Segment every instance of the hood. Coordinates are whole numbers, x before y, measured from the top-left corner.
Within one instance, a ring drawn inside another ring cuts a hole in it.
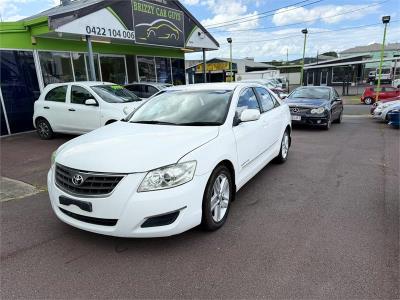
[[[286,98],[285,101],[289,106],[290,107],[297,107],[295,106],[302,107],[319,107],[327,104],[329,101],[325,99],[302,98]]]
[[[176,163],[179,159],[189,152],[217,137],[219,132],[219,127],[215,126],[179,126],[157,125],[141,124],[121,122],[116,122],[76,138],[61,146],[56,158],[56,162],[71,168],[87,171],[118,173],[123,173],[146,172],[167,165]]]

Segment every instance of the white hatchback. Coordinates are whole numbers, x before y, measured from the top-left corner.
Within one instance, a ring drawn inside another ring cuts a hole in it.
[[[176,87],[150,99],[123,120],[76,138],[59,147],[52,157],[52,163],[47,180],[52,208],[59,219],[68,224],[91,232],[122,237],[157,237],[178,234],[200,224],[207,230],[216,230],[224,224],[237,191],[273,159],[281,163],[287,160],[291,137],[291,120],[289,107],[266,88],[257,84],[232,83],[228,84],[202,84]]]
[[[120,85],[103,82],[71,82],[69,83],[49,84],[35,103],[34,108],[33,123],[39,135],[43,139],[51,139],[55,132],[74,134],[83,134],[126,117],[131,112],[142,103],[140,98]]]

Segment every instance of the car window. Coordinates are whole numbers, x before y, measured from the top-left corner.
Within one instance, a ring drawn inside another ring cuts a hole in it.
[[[256,96],[251,88],[248,88],[241,92],[239,99],[236,111],[239,116],[245,109],[260,109],[259,106]]]
[[[258,94],[261,102],[261,106],[262,112],[266,112],[274,108],[275,106],[275,102],[274,100],[267,90],[263,88],[258,87],[257,86],[256,91]]]
[[[158,91],[159,90],[154,87],[150,85],[144,85],[142,86],[143,88],[143,96],[144,98],[148,98],[152,96],[158,92]]]
[[[334,90],[334,97],[338,99],[340,98],[339,94],[338,93],[335,88]]]
[[[82,104],[84,105],[86,100],[89,99],[95,99],[95,98],[89,91],[82,87],[73,85],[71,88],[71,103],[76,104]]]
[[[395,88],[389,87],[383,87],[382,90],[387,92],[391,92],[395,91]]]
[[[63,85],[65,86],[60,86],[53,89],[48,92],[45,98],[45,101],[64,102],[66,101],[66,99],[67,85]]]

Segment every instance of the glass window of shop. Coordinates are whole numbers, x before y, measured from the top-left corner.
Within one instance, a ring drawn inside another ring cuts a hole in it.
[[[125,63],[125,58],[122,56],[101,56],[100,59],[102,79],[102,81],[123,84],[127,83]]]
[[[82,53],[71,53],[71,57],[73,62],[74,73],[75,77],[75,81],[86,81],[88,80],[88,76],[85,63],[84,54]]]
[[[157,77],[157,82],[164,83],[172,83],[170,58],[155,57]]]
[[[40,63],[43,77],[44,84],[47,85],[52,83],[56,83],[74,81],[74,76],[73,78],[71,59],[70,52],[39,52]]]
[[[178,59],[172,58],[171,60],[172,70],[173,84],[176,85],[182,85],[186,83],[185,76],[185,66],[184,59]]]
[[[155,62],[154,57],[143,57],[139,56],[137,57],[138,65],[139,77],[140,81],[155,82],[156,82],[156,77]]]
[[[136,61],[136,56],[132,55],[126,55],[126,62],[128,78],[128,83],[138,82],[137,76]]]
[[[95,54],[93,55],[94,59],[94,65],[96,78],[95,79],[96,81],[100,81],[101,80],[100,76],[99,67],[99,63],[98,54]],[[86,65],[87,67],[88,75],[89,77],[90,71],[90,66],[88,56],[89,55],[85,54]]]

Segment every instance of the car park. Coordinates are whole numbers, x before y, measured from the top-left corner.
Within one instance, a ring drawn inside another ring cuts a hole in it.
[[[172,84],[165,83],[145,82],[141,82],[139,83],[131,83],[124,86],[124,87],[132,92],[140,98],[143,99],[147,99],[151,97],[160,91],[168,87],[172,86]]]
[[[320,126],[328,130],[331,126],[332,122],[337,123],[341,123],[343,112],[343,102],[335,89],[331,87],[313,86],[304,86],[295,88],[284,101],[289,105],[293,124],[303,124]]]
[[[281,163],[286,161],[291,141],[291,124],[289,106],[260,85],[248,83],[224,83],[220,84],[202,84],[176,87],[175,91],[164,93],[147,101],[123,120],[76,138],[61,146],[52,156],[52,164],[47,179],[51,205],[58,218],[68,224],[89,231],[107,235],[129,237],[154,237],[178,234],[200,224],[207,230],[215,230],[224,225],[237,191],[273,159]]]
[[[399,96],[400,96],[400,89],[392,87],[393,86],[382,86],[379,95],[379,100],[384,99],[393,98]],[[374,103],[376,100],[376,87],[366,87],[360,99],[362,103],[369,105]]]
[[[393,107],[400,104],[400,100],[395,100],[397,101],[383,102],[379,103],[379,104],[374,111],[373,116],[374,119],[378,119],[379,120],[389,122],[388,113],[392,111]]]
[[[40,97],[34,104],[34,108],[33,123],[40,138],[45,139],[51,139],[55,133],[83,134],[126,117],[131,112],[140,105],[141,101],[137,96],[121,86],[112,83],[100,82],[73,82],[47,85]]]

